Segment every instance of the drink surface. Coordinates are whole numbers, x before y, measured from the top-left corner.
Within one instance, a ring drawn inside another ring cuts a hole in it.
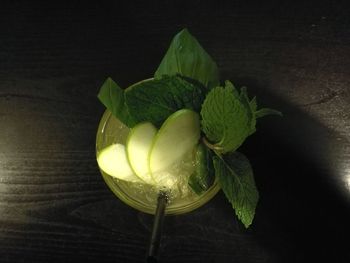
[[[128,182],[111,176],[101,170],[102,176],[109,187],[118,198],[127,204],[140,211],[152,214],[155,212],[157,199],[160,190],[166,191],[169,197],[169,202],[166,209],[166,214],[179,214],[189,212],[201,206],[207,202],[217,193],[220,188],[216,182],[203,194],[198,195],[192,191],[188,184],[188,179],[194,170],[196,165],[193,161],[192,152],[188,152],[182,161],[171,166],[165,171],[163,171],[162,181],[153,186],[149,184],[136,182]],[[97,156],[102,149],[112,144],[119,143],[125,145],[130,129],[122,123],[107,110],[101,119],[97,134],[96,143],[96,152]]]

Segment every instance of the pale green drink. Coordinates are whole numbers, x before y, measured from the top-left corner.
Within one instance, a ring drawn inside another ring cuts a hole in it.
[[[154,214],[156,208],[158,195],[160,190],[168,191],[169,201],[166,210],[166,214],[179,214],[189,212],[203,205],[211,199],[220,189],[216,182],[205,192],[199,195],[194,192],[188,184],[189,177],[194,170],[196,165],[191,156],[192,152],[189,152],[182,162],[173,166],[169,167],[169,172],[176,175],[175,183],[172,183],[170,188],[167,189],[166,184],[153,186],[145,183],[128,182],[111,176],[101,170],[102,176],[109,187],[119,199],[138,210],[147,213]],[[100,122],[98,129],[96,141],[96,151],[97,157],[101,150],[110,145],[117,143],[125,145],[130,129],[122,123],[107,110],[106,110]]]

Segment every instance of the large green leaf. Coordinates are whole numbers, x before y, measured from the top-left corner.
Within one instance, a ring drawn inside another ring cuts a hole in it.
[[[182,29],[173,39],[169,47],[157,70],[154,75],[156,79],[166,75],[175,75],[177,74],[197,80],[209,88],[211,88],[219,85],[219,72],[216,64],[207,52],[202,47],[196,39],[191,35],[187,29]]]

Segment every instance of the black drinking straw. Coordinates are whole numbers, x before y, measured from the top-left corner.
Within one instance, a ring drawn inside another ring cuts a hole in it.
[[[157,262],[157,253],[159,248],[161,237],[162,227],[164,219],[165,211],[166,206],[168,201],[168,197],[166,193],[162,191],[161,191],[158,196],[156,212],[154,218],[152,233],[148,252],[147,261],[149,263]]]

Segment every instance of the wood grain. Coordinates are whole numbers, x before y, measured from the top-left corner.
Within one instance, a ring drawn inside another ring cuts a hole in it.
[[[350,39],[348,10],[345,3],[326,3],[315,5],[308,1],[301,4],[278,4],[265,2],[254,6],[238,1],[211,3],[197,0],[192,2],[150,1],[138,4],[115,1],[88,3],[29,3],[18,1],[1,5],[0,12],[0,262],[144,262],[151,231],[152,217],[132,209],[113,196],[100,176],[95,159],[95,137],[98,123],[104,109],[95,97],[106,76],[110,76],[123,87],[152,76],[173,35],[183,27],[188,27],[218,63],[223,79],[230,79],[238,86],[247,85],[250,93],[258,95],[258,103],[281,109],[285,116],[281,119],[269,118],[258,124],[258,132],[250,138],[241,149],[251,160],[261,196],[253,225],[247,230],[238,222],[230,206],[221,193],[200,209],[186,215],[166,217],[159,262],[311,262],[322,259],[331,262],[350,262],[350,255],[346,241],[349,235],[350,207],[349,167],[350,149],[350,100],[349,83]]]

